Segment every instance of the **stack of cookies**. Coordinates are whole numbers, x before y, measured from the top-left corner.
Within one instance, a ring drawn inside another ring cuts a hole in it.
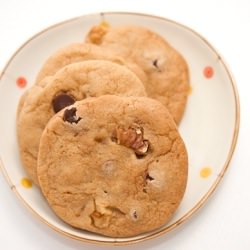
[[[24,93],[19,102],[17,113],[17,133],[22,164],[30,177],[40,188],[45,198],[57,216],[73,227],[112,237],[126,237],[133,236],[159,228],[170,219],[178,207],[183,197],[187,183],[188,161],[186,149],[177,127],[184,113],[189,87],[188,67],[183,57],[158,34],[144,27],[128,26],[110,27],[104,23],[92,28],[87,35],[84,43],[71,44],[54,53],[43,65],[33,86]]]

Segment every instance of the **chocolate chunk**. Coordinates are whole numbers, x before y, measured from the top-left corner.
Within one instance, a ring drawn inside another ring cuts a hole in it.
[[[136,220],[138,218],[136,210],[135,210],[133,214],[133,216]]]
[[[111,135],[111,141],[117,143],[118,141],[117,137],[116,132],[113,132]]]
[[[156,58],[153,62],[153,66],[157,68],[158,68],[158,60]]]
[[[76,124],[82,119],[81,117],[77,117],[76,112],[77,111],[75,107],[70,108],[72,109],[67,109],[64,111],[63,120],[68,122],[71,123],[76,123]]]
[[[75,101],[75,99],[71,96],[65,93],[62,93],[58,95],[52,100],[52,103],[53,109],[55,113],[59,112],[60,110],[68,106],[73,104]]]
[[[151,181],[153,181],[155,179],[152,177],[147,173],[146,178],[146,180]]]
[[[155,69],[159,72],[161,72],[161,70],[159,66],[159,61],[160,60],[156,59],[152,61],[152,63]]]

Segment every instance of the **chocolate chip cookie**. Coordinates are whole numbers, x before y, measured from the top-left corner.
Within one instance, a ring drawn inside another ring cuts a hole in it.
[[[35,81],[35,85],[44,85],[46,81],[42,81],[45,77],[49,76],[53,76],[56,72],[65,66],[72,63],[79,62],[87,60],[109,60],[118,64],[125,65],[139,77],[141,81],[145,81],[146,77],[145,73],[143,71],[136,63],[126,62],[123,58],[118,56],[111,52],[108,52],[104,49],[100,47],[93,44],[79,43],[74,43],[66,46],[60,49],[50,56],[43,65],[38,74]],[[30,89],[25,92],[20,99],[18,106],[17,113],[17,118],[20,113],[24,104],[25,100],[31,89]]]
[[[180,53],[175,49],[164,39],[158,34],[144,27],[130,26],[109,27],[106,25],[99,25],[92,28],[86,37],[86,41],[100,46],[116,54],[125,58],[129,61],[138,64],[144,71],[148,79],[144,83],[148,96],[156,99],[165,105],[173,116],[176,123],[179,123],[183,115],[186,105],[189,88],[189,70],[186,62]]]
[[[120,65],[109,61],[99,60],[89,60],[87,61],[70,64],[64,67],[52,76],[45,77],[39,85],[35,85],[32,89],[32,93],[27,96],[20,114],[17,120],[17,131],[21,160],[28,173],[34,182],[38,184],[36,173],[37,157],[40,139],[42,132],[50,118],[56,113],[63,108],[74,103],[75,101],[107,94],[112,94],[126,96],[146,96],[145,90],[143,85],[137,76],[125,66]]]
[[[83,100],[63,109],[50,120],[42,134],[38,159],[37,173],[41,189],[53,210],[60,218],[74,227],[113,237],[124,237],[133,236],[156,229],[165,224],[172,216],[181,202],[186,187],[188,167],[187,152],[172,117],[164,106],[156,100],[144,97],[99,96],[100,97]]]

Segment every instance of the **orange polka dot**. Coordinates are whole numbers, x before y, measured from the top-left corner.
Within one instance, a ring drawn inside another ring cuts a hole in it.
[[[212,169],[209,167],[203,167],[200,171],[200,175],[202,178],[206,178],[210,176],[212,173]]]
[[[21,76],[20,76],[16,79],[16,83],[18,87],[22,88],[26,87],[27,83],[27,81],[25,77]]]
[[[206,66],[203,71],[204,76],[209,79],[210,78],[212,78],[214,74],[214,71],[212,67],[210,66]]]
[[[21,179],[21,185],[25,188],[31,188],[32,186],[32,181],[29,179],[24,177],[24,178]]]

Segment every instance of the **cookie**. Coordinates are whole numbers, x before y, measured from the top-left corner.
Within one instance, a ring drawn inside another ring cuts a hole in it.
[[[187,64],[182,55],[158,34],[144,27],[130,26],[109,27],[106,25],[100,25],[92,28],[87,35],[86,41],[100,46],[116,54],[125,58],[129,61],[138,64],[144,71],[148,79],[144,83],[146,91],[149,97],[156,99],[165,105],[173,116],[176,123],[179,123],[183,115],[186,105],[189,88],[189,72]]]
[[[103,60],[109,60],[118,64],[125,65],[139,77],[141,81],[145,81],[146,77],[143,71],[137,64],[131,63],[126,62],[123,58],[116,56],[113,52],[108,52],[104,49],[100,48],[100,47],[93,44],[79,43],[73,43],[62,48],[57,51],[49,57],[43,65],[38,74],[34,83],[38,85],[43,85],[44,83],[43,79],[48,76],[52,76],[59,70],[65,66],[72,63],[79,62],[87,60],[92,60],[96,59]],[[20,99],[18,106],[17,113],[17,118],[21,111],[24,104],[26,98],[29,93],[29,90],[24,93]]]
[[[91,97],[107,94],[111,94],[127,96],[146,96],[145,90],[143,85],[137,76],[125,66],[120,65],[109,61],[99,60],[90,60],[67,65],[60,70],[53,76],[45,77],[40,85],[36,85],[32,88],[32,92],[27,96],[22,110],[17,119],[17,133],[22,163],[30,176],[35,183],[38,183],[36,174],[37,156],[39,147],[40,137],[46,124],[53,115],[66,106],[73,104],[75,101]]]
[[[62,110],[51,119],[42,134],[39,153],[37,172],[41,189],[48,202],[54,211],[60,218],[74,227],[113,237],[126,237],[133,236],[156,229],[165,224],[172,216],[180,204],[186,187],[188,171],[188,162],[186,149],[182,139],[170,114],[162,104],[155,100],[145,97],[100,96],[96,98],[82,100]]]
[[[144,73],[138,65],[134,63],[130,62],[126,62],[123,58],[118,56],[110,51],[109,52],[102,48],[93,44],[79,43],[74,43],[60,49],[56,53],[49,57],[42,67],[38,74],[35,82],[38,84],[43,79],[47,76],[51,76],[55,74],[58,70],[67,65],[72,63],[79,62],[87,60],[95,60],[93,59],[102,60],[109,60],[118,64],[125,65],[137,75],[140,79],[140,80],[144,81],[145,77]]]

